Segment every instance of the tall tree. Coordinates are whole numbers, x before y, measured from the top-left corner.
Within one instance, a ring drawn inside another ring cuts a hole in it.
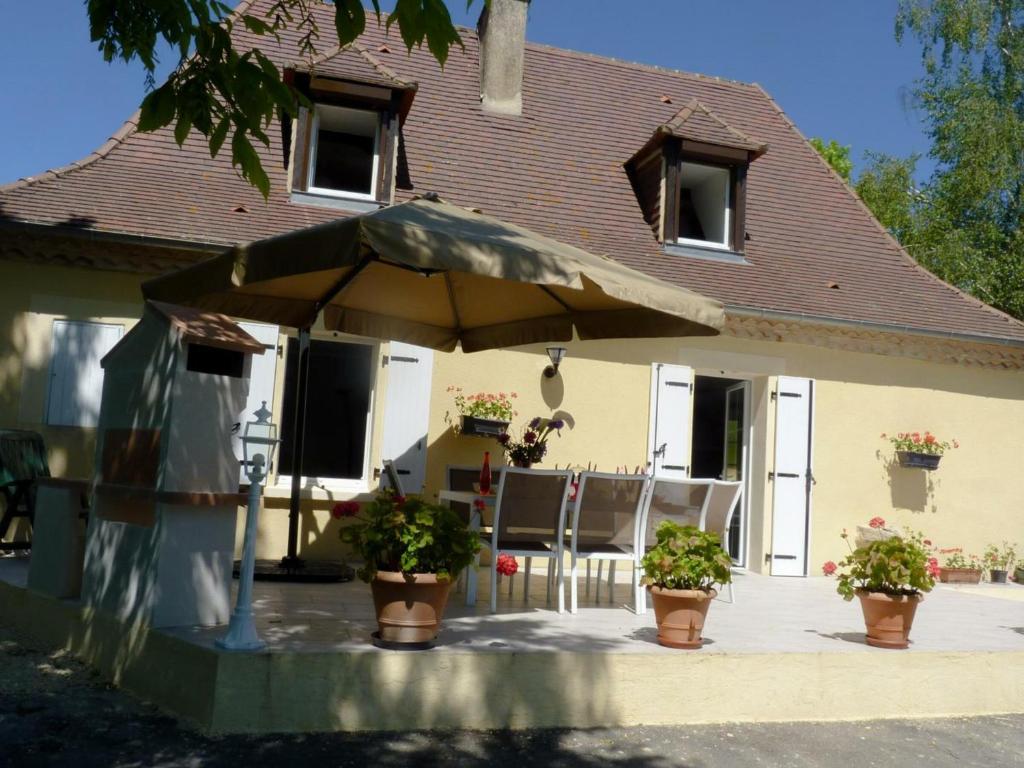
[[[928,124],[932,143],[930,154],[937,162],[935,173],[922,190],[925,200],[918,217],[916,241],[906,243],[912,254],[931,271],[1019,318],[1024,318],[1024,0],[901,0],[895,28],[899,41],[913,35],[921,46],[925,75],[915,84],[914,97]]]
[[[301,97],[285,83],[277,66],[258,49],[236,51],[231,34],[238,24],[257,36],[276,37],[286,30],[298,31],[300,54],[313,57],[321,40],[316,8],[325,4],[318,0],[274,0],[255,13],[247,3],[237,9],[219,0],[87,0],[91,36],[106,60],[140,61],[146,70],[150,92],[142,102],[138,130],[151,131],[175,123],[174,136],[180,146],[193,129],[207,138],[211,156],[216,156],[230,135],[232,161],[243,177],[267,196],[270,184],[252,142],[270,143],[266,131],[278,114],[293,115]],[[443,0],[397,0],[385,23],[387,28],[396,27],[408,50],[424,44],[443,67],[452,46],[463,44]],[[340,45],[350,43],[364,31],[367,20],[362,0],[334,0],[334,28]],[[166,82],[155,88],[154,77],[161,42],[169,46],[179,61]],[[381,23],[380,0],[371,0],[377,23]]]
[[[814,137],[808,141],[835,171],[846,181],[850,181],[853,168],[853,163],[850,156],[851,152],[851,145],[840,145],[834,138],[826,142],[822,138]]]

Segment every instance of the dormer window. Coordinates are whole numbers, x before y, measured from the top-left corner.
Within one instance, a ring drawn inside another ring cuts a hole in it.
[[[746,234],[745,228],[746,178],[748,165],[766,151],[765,147],[728,125],[697,100],[693,100],[668,122],[658,127],[651,139],[626,165],[643,214],[657,237],[669,253],[741,261]]]
[[[400,164],[401,126],[411,107],[417,84],[400,79],[357,42],[325,52],[311,61],[286,70],[285,76],[313,107],[301,106],[294,122],[282,122],[282,139],[289,168],[291,202],[337,208],[354,212],[372,211],[393,201],[396,187],[409,185],[402,177]]]
[[[730,235],[732,172],[729,167],[686,161],[681,161],[679,167],[680,182],[677,243],[728,249],[732,247],[732,239]]]
[[[311,133],[307,188],[309,192],[373,200],[377,199],[377,183],[380,155],[381,115],[376,111],[329,105],[317,105],[314,112]]]

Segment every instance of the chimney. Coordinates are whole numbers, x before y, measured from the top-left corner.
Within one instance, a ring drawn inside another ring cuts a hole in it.
[[[496,114],[518,115],[522,114],[522,90],[526,25],[529,0],[489,0],[485,5],[478,22],[481,101],[484,111]]]

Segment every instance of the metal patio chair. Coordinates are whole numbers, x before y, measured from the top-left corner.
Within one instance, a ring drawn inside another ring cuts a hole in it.
[[[563,614],[565,607],[563,560],[567,501],[573,475],[572,471],[537,470],[508,467],[503,472],[498,487],[492,530],[489,536],[481,536],[482,544],[490,550],[490,611],[495,614],[497,607],[497,561],[500,554],[529,558],[549,558],[555,568],[558,612]],[[525,576],[527,585],[530,577],[528,570]]]
[[[738,481],[726,481],[714,480],[711,484],[711,488],[702,515],[700,526],[701,530],[717,533],[720,537],[722,548],[727,550],[729,533],[733,517],[742,494],[742,483]],[[731,580],[728,586],[730,603],[735,603],[733,584]]]
[[[713,479],[668,479],[655,477],[651,480],[643,509],[642,521],[639,529],[636,568],[638,572],[635,578],[639,580],[640,560],[645,552],[657,543],[656,532],[662,521],[670,520],[680,525],[692,525],[700,528],[709,500]],[[638,614],[646,613],[646,595],[642,594],[636,608]]]
[[[639,561],[637,542],[649,478],[645,475],[584,472],[580,475],[569,543],[571,560],[570,581],[570,613],[576,613],[578,609],[578,560],[609,561],[609,585],[610,601],[614,600],[615,563],[619,560],[631,561],[632,565],[632,585],[635,611],[644,598],[641,593],[638,573]],[[598,590],[601,585],[598,573]]]

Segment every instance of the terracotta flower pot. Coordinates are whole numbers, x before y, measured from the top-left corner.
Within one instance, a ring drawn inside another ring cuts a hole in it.
[[[659,644],[670,648],[689,649],[699,649],[702,645],[702,631],[711,601],[717,596],[717,591],[713,589],[707,592],[700,590],[676,590],[652,586],[648,588],[651,594],[658,631],[657,637]]]
[[[963,568],[952,568],[940,567],[940,582],[945,583],[960,583],[977,584],[981,582],[982,572],[980,569]]]
[[[893,596],[878,592],[858,591],[867,631],[866,641],[868,645],[881,648],[904,649],[909,645],[908,639],[918,603],[923,599],[923,595],[905,596]]]
[[[423,643],[431,641],[437,636],[451,585],[451,580],[439,580],[435,574],[405,574],[398,572],[379,571],[370,584],[377,616],[380,639],[387,643]]]

